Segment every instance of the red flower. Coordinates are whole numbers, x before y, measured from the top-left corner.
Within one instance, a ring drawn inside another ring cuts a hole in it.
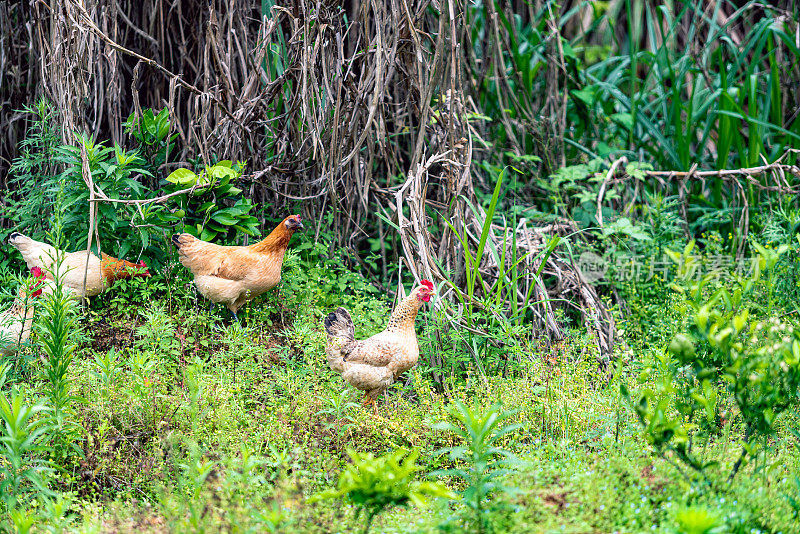
[[[34,298],[40,296],[43,290],[42,288],[36,289],[38,287],[43,285],[44,281],[41,279],[37,279],[37,280],[33,285],[29,286],[29,288],[30,296]]]
[[[36,289],[37,287],[41,286],[44,282],[45,275],[40,267],[36,266],[31,269],[31,274],[35,277],[35,281],[33,285],[29,286],[30,297],[34,298],[39,296],[42,292],[42,288]]]

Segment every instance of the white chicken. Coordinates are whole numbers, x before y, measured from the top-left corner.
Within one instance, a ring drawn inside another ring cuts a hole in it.
[[[52,290],[51,283],[45,280],[45,276],[41,269],[34,267],[31,271],[35,279],[27,292],[21,287],[17,298],[10,308],[0,314],[0,356],[9,357],[17,352],[20,345],[26,342],[30,335],[30,331],[33,319],[34,307],[34,302],[43,292]]]
[[[18,232],[13,232],[9,237],[9,243],[19,250],[30,269],[37,267],[43,270],[48,279],[54,280],[54,265],[61,255],[60,279],[62,286],[66,287],[78,299],[97,295],[111,286],[116,280],[134,277],[151,277],[145,262],[133,263],[102,254],[102,259],[93,254],[88,254],[88,268],[86,251],[70,252],[61,252],[51,245],[37,241]]]

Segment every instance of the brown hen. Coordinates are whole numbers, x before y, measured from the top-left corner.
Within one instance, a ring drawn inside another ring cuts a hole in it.
[[[223,303],[230,311],[238,322],[237,311],[248,301],[276,286],[281,281],[281,272],[284,256],[293,233],[303,227],[301,215],[289,215],[264,240],[249,246],[224,246],[206,242],[186,233],[173,236],[172,241],[178,250],[181,263],[194,274],[194,282],[199,292],[213,303]]]

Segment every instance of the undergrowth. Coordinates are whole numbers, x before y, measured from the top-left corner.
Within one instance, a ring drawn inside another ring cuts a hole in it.
[[[35,375],[3,384],[4,445],[12,462],[0,474],[4,483],[18,486],[14,501],[4,502],[6,529],[24,531],[24,524],[67,525],[76,530],[319,532],[379,531],[384,532],[536,532],[547,531],[694,532],[703,521],[719,532],[792,532],[798,490],[792,474],[800,468],[800,457],[790,430],[799,418],[794,405],[777,422],[768,447],[753,447],[730,485],[725,477],[740,456],[739,433],[743,423],[736,405],[719,398],[726,422],[713,435],[689,428],[695,442],[693,454],[722,468],[706,470],[710,485],[685,478],[668,455],[659,455],[640,429],[637,413],[620,394],[620,386],[634,394],[654,385],[659,377],[640,372],[659,363],[672,335],[686,328],[688,319],[678,314],[662,314],[663,333],[642,335],[630,325],[627,336],[636,361],[621,355],[612,377],[604,377],[578,331],[563,344],[529,348],[506,376],[470,370],[464,380],[451,379],[442,393],[426,358],[380,400],[378,416],[357,406],[358,395],[326,366],[321,318],[338,303],[350,306],[359,338],[382,330],[391,306],[361,278],[322,253],[307,248],[288,256],[286,275],[280,289],[248,304],[242,328],[200,306],[187,280],[152,280],[173,287],[171,299],[158,299],[137,283],[123,284],[99,298],[78,319],[77,349],[64,377],[70,400],[68,416],[79,431],[74,466],[65,471],[62,456],[43,455],[41,447],[52,435],[51,402],[38,402],[51,382]],[[300,281],[306,270],[324,287],[333,288],[344,278],[344,290],[323,293]],[[429,479],[441,485],[425,499],[411,496]],[[406,494],[390,481],[394,469],[404,469]],[[421,346],[429,347],[436,328],[420,328]],[[39,329],[23,354],[36,352],[45,332]],[[456,344],[445,357],[462,361],[466,349]],[[400,450],[414,454],[413,470],[401,459]],[[361,464],[376,469],[373,481],[358,469]],[[436,311],[423,311],[420,323],[433,321]],[[17,431],[7,424],[18,419]]]

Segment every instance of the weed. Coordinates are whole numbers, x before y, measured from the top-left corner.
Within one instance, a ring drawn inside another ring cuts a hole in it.
[[[503,424],[514,412],[502,411],[499,405],[491,406],[483,410],[470,408],[458,400],[449,411],[454,422],[437,423],[434,428],[451,432],[464,442],[464,445],[439,449],[435,454],[447,454],[450,460],[464,464],[464,466],[436,471],[431,475],[440,476],[454,476],[467,485],[462,494],[464,503],[471,515],[468,522],[472,531],[480,533],[493,531],[491,516],[502,507],[498,504],[490,501],[490,497],[496,492],[507,495],[513,493],[513,489],[501,482],[500,478],[508,473],[508,467],[514,462],[514,456],[507,450],[497,445],[500,439],[521,428],[520,424]]]
[[[52,470],[40,456],[47,440],[47,433],[51,430],[49,418],[34,419],[39,413],[46,414],[50,409],[43,403],[29,404],[22,393],[14,389],[9,396],[0,395],[0,416],[3,424],[1,437],[4,461],[0,463],[0,491],[6,510],[13,514],[20,514],[19,505],[26,504],[35,496],[49,497],[52,493],[47,486],[47,479]],[[4,375],[5,367],[0,372]]]
[[[326,406],[317,412],[316,416],[329,416],[331,421],[324,423],[327,429],[335,431],[337,438],[337,444],[341,445],[341,442],[345,435],[355,426],[356,422],[351,412],[359,408],[359,404],[349,400],[350,393],[346,388],[337,395],[331,395],[325,399]]]
[[[718,516],[706,508],[698,506],[694,506],[679,510],[676,514],[676,520],[678,524],[678,532],[681,534],[709,534],[715,531],[720,524]]]
[[[422,469],[415,464],[418,457],[416,450],[409,453],[399,450],[381,457],[376,457],[371,453],[361,454],[349,449],[348,454],[353,462],[340,475],[336,488],[318,494],[311,500],[332,499],[346,497],[357,506],[356,520],[362,512],[365,518],[363,534],[367,534],[375,518],[390,506],[406,506],[410,503],[420,506],[426,504],[431,497],[453,497],[452,493],[439,483],[414,481],[415,475]]]
[[[654,387],[644,389],[633,407],[643,426],[648,440],[660,455],[670,451],[684,464],[699,474],[707,484],[712,483],[706,471],[717,463],[703,461],[692,448],[696,425],[711,433],[719,432],[720,408],[726,395],[736,405],[744,430],[742,449],[728,476],[728,483],[732,480],[747,457],[754,455],[758,443],[774,435],[777,418],[797,405],[797,394],[800,389],[800,331],[773,316],[774,271],[780,256],[789,249],[785,246],[773,251],[757,245],[759,253],[750,276],[739,278],[732,289],[721,287],[707,297],[707,288],[712,278],[706,275],[698,282],[691,281],[695,275],[694,260],[688,257],[692,243],[680,254],[670,253],[678,264],[683,286],[676,287],[686,295],[688,308],[695,313],[688,333],[675,335],[669,346],[669,355],[657,356],[658,361],[653,372],[658,377]],[[769,320],[753,320],[751,300],[760,287],[766,304],[764,311]],[[631,399],[626,387],[621,385],[623,395]],[[762,270],[767,276],[760,286]]]
[[[81,400],[70,392],[72,384],[69,372],[77,348],[76,339],[77,327],[75,301],[73,297],[61,282],[63,274],[62,265],[63,257],[55,257],[54,262],[57,266],[54,272],[54,279],[49,292],[41,297],[41,312],[36,326],[42,348],[46,358],[43,369],[47,382],[46,390],[50,402],[52,427],[48,438],[54,450],[54,456],[61,460],[74,455],[81,456],[81,451],[77,443],[82,431],[81,427],[76,424],[74,417],[74,404]]]

